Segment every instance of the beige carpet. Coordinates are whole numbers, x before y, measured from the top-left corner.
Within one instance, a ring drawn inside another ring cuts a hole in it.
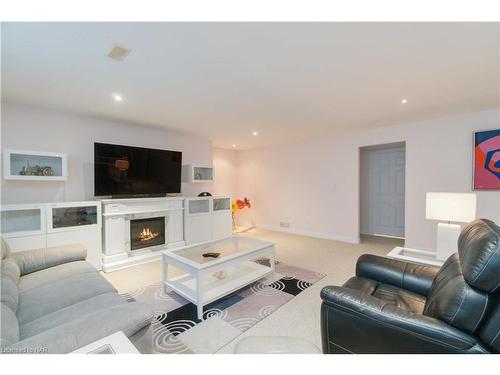
[[[303,338],[321,347],[320,322],[319,317],[321,301],[319,295],[321,288],[326,285],[340,285],[354,274],[356,260],[361,254],[368,253],[380,255],[386,255],[393,247],[402,245],[402,241],[398,240],[373,237],[362,237],[362,244],[356,245],[335,241],[319,239],[263,230],[255,229],[241,235],[269,240],[276,243],[277,257],[280,261],[326,274],[327,276],[300,294],[295,298],[282,306],[272,314],[258,323],[221,349],[217,353],[232,353],[237,341],[247,336],[286,336]],[[151,285],[161,280],[161,266],[159,261],[124,270],[103,274],[122,294],[142,286]]]

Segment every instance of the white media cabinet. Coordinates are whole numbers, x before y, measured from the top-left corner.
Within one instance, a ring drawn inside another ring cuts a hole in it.
[[[101,203],[96,201],[84,201],[84,202],[2,205],[1,210],[1,234],[13,252],[77,243],[81,243],[87,247],[87,261],[99,270],[101,269],[102,244],[101,237]]]
[[[188,245],[231,237],[232,233],[231,210],[231,197],[163,197],[156,198],[104,199],[95,201],[35,204],[3,205],[1,209],[1,233],[13,251],[20,251],[76,243],[81,243],[87,247],[87,260],[98,269],[109,272],[161,259],[160,251],[179,248]],[[137,238],[134,228],[142,229],[142,223],[156,220],[156,234],[162,241],[138,248],[132,239]]]

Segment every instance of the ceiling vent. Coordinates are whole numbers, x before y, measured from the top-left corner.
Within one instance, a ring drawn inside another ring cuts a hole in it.
[[[124,61],[126,57],[130,54],[131,50],[117,44],[114,44],[110,51],[108,52],[107,56],[110,58],[120,62]]]

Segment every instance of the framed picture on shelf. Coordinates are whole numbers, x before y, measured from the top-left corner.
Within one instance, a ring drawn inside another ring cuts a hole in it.
[[[473,168],[473,190],[500,190],[500,128],[483,131],[474,132]]]

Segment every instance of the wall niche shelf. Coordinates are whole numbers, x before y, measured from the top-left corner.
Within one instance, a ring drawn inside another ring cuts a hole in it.
[[[4,150],[4,178],[8,180],[27,180],[50,181],[67,181],[67,155],[62,153],[18,150],[9,150]]]
[[[214,182],[214,166],[202,166],[190,164],[182,165],[182,182]]]

